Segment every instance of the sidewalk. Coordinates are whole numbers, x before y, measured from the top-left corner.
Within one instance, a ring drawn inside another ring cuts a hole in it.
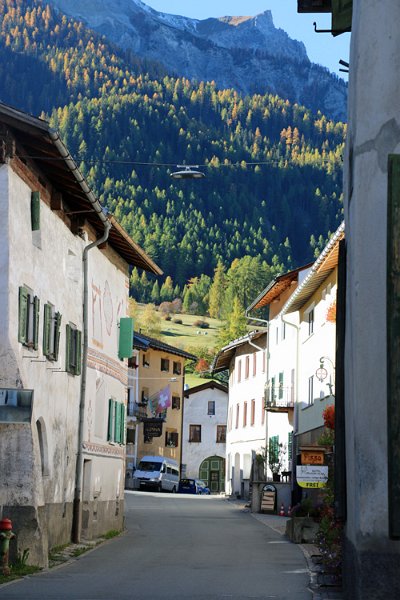
[[[344,596],[340,588],[330,575],[324,573],[320,558],[320,554],[318,548],[312,544],[301,544],[300,547],[304,554],[310,574],[310,589],[313,595],[313,600],[343,600]],[[275,515],[258,513],[251,513],[252,517],[284,536],[286,528],[286,523],[290,517],[283,517]],[[250,509],[243,503],[243,510],[250,512]]]

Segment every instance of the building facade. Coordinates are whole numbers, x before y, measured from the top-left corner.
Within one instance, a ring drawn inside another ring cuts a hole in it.
[[[135,331],[133,339],[133,346],[137,362],[132,367],[136,374],[132,378],[134,385],[132,411],[128,411],[128,429],[135,433],[129,433],[130,439],[134,439],[136,448],[133,453],[136,458],[135,468],[143,456],[147,455],[168,457],[177,461],[180,466],[182,462],[182,444],[183,400],[185,369],[185,360],[197,361],[197,357],[187,352]]]
[[[29,560],[34,564],[46,566],[49,548],[70,542],[71,536],[91,538],[112,529],[121,529],[123,520],[123,483],[125,467],[124,429],[127,381],[127,353],[123,343],[124,331],[131,326],[127,313],[129,264],[137,264],[157,274],[161,271],[129,238],[114,219],[105,216],[61,141],[45,122],[0,104],[0,137],[2,152],[0,163],[0,226],[3,243],[0,274],[0,353],[2,362],[0,376],[0,501],[2,516],[12,519],[19,550],[30,549]]]
[[[263,332],[252,332],[232,342],[221,350],[214,361],[212,368],[215,373],[229,369],[229,396],[226,447],[226,481],[225,488],[226,494],[247,498],[250,492],[252,464],[256,453],[262,453],[266,443],[266,413],[264,403],[266,376],[266,354],[267,334]]]
[[[225,476],[226,436],[228,405],[228,388],[215,381],[210,381],[184,391],[182,454],[183,472],[186,477],[203,479],[212,493],[221,493],[225,491]]]

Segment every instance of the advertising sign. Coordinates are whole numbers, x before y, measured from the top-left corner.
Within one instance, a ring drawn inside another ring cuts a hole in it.
[[[144,435],[145,441],[151,441],[152,438],[157,437],[161,437],[162,432],[163,419],[154,418],[156,419],[147,419],[143,421],[144,425]]]
[[[324,465],[324,458],[325,454],[324,451],[320,451],[316,450],[315,451],[307,450],[301,450],[301,461],[302,465]]]
[[[306,465],[301,466],[297,466],[296,471],[297,482],[300,487],[305,488],[324,488],[328,480],[328,466]]]

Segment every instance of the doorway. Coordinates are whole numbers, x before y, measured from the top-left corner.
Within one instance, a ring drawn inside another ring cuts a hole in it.
[[[206,459],[201,463],[199,470],[199,478],[205,482],[210,489],[211,493],[217,494],[225,491],[225,458],[214,456]]]

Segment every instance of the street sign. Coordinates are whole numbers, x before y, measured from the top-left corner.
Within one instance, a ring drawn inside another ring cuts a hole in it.
[[[296,471],[296,476],[298,485],[303,488],[325,488],[328,480],[328,466],[306,465],[301,466],[297,466]]]

